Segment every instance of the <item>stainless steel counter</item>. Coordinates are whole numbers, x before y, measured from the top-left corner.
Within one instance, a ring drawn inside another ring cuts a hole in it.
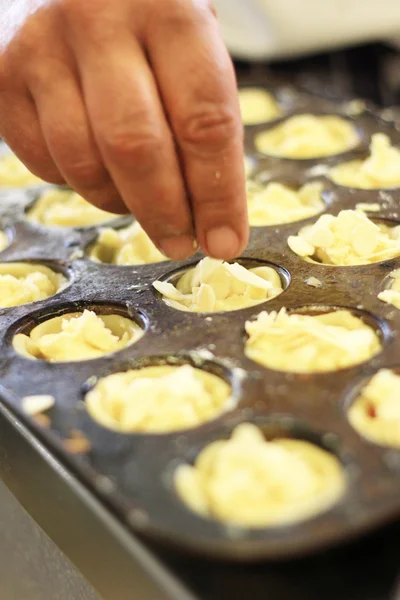
[[[37,524],[32,519],[2,482],[0,482],[0,566],[1,600],[101,600],[93,589],[84,579]]]

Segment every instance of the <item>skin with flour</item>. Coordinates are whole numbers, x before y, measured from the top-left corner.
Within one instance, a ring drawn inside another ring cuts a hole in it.
[[[194,253],[197,241],[206,253],[216,258],[230,259],[241,253],[247,243],[248,233],[243,156],[242,128],[233,67],[220,33],[212,3],[208,0],[84,0],[0,0],[0,134],[16,154],[36,176],[53,183],[67,183],[85,198],[103,210],[114,213],[133,213],[159,249],[172,259],[182,259]]]

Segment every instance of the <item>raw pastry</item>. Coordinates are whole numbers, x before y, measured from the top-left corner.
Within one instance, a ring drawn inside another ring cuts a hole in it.
[[[245,174],[246,178],[249,177],[252,173],[254,169],[254,165],[253,161],[249,157],[245,156],[244,161],[244,166]]]
[[[382,369],[376,374],[362,390],[360,395],[351,406],[348,415],[350,422],[353,426],[362,436],[375,443],[400,448],[400,376],[387,369]]]
[[[386,189],[400,186],[400,149],[392,146],[389,138],[383,134],[376,134],[372,136],[370,148],[370,156],[363,160],[354,160],[339,164],[330,170],[330,178],[336,183],[340,185],[362,189]]]
[[[69,190],[53,188],[42,193],[40,197],[29,211],[27,215],[27,219],[32,222],[48,226],[71,227],[77,227],[92,226],[109,221],[118,217],[117,215],[106,212],[97,208],[85,200],[75,192]]]
[[[200,453],[193,466],[181,465],[175,473],[175,487],[180,498],[194,511],[202,516],[215,519],[230,524],[254,528],[276,526],[306,519],[327,510],[343,495],[346,485],[346,480],[341,464],[334,455],[309,442],[295,439],[275,439],[267,442],[260,430],[254,425],[245,423],[240,425],[233,431],[231,439],[213,442]]]
[[[252,125],[260,123],[267,122],[280,116],[281,112],[280,107],[272,95],[262,88],[243,88],[239,90],[239,100],[242,119],[244,125]]]
[[[314,182],[306,184],[297,191],[288,186],[273,182],[263,186],[251,181],[247,181],[247,193],[249,220],[251,226],[262,226],[275,225],[293,222],[307,218],[321,212],[324,208],[324,203],[321,197],[323,186],[320,182]]]
[[[255,321],[247,321],[245,326],[248,337],[245,346],[245,355],[258,363],[274,370],[303,373],[337,370],[361,363],[369,359],[381,351],[381,343],[376,332],[348,310],[339,310],[314,316],[298,314],[288,314],[284,307],[278,312],[261,312]]]
[[[231,390],[229,385],[216,375],[185,365],[180,367],[172,366],[155,366],[113,374],[100,380],[86,396],[86,405],[91,417],[104,426],[118,431],[131,432],[135,431],[157,433],[165,433],[194,427],[213,419],[226,410],[233,407],[229,405]]]
[[[109,264],[122,265],[134,265],[155,263],[167,260],[165,256],[161,254],[145,232],[141,227],[137,221],[128,227],[117,230],[110,228],[105,228],[100,231],[98,238],[90,252],[89,257],[96,261]]]
[[[62,274],[56,272],[45,266],[32,263],[10,263],[0,263],[0,307],[12,307],[44,299],[52,296],[65,287],[68,282]]]
[[[392,280],[391,288],[385,290],[378,294],[378,298],[383,301],[394,306],[400,310],[400,269],[396,269],[389,274]]]
[[[264,266],[248,269],[236,263],[230,264],[217,259],[205,258],[198,263],[196,267],[188,270],[179,279],[175,287],[172,283],[157,281],[152,284],[162,295],[166,303],[176,309],[197,312],[231,311],[255,305],[271,299],[283,292],[282,284],[279,274],[272,267]]]
[[[7,235],[2,231],[0,231],[0,252],[7,248],[9,242],[8,241]]]
[[[29,171],[25,165],[20,161],[16,155],[12,154],[8,154],[0,157],[0,187],[28,187],[43,184],[44,182]]]
[[[309,113],[289,118],[282,123],[257,135],[255,139],[256,149],[264,154],[279,157],[298,159],[308,159],[334,155],[347,151],[355,147],[359,141],[356,129],[350,122],[340,117],[332,115],[326,116],[314,116]]]
[[[363,211],[343,210],[337,216],[323,215],[312,225],[304,226],[297,235],[288,237],[288,244],[293,252],[305,259],[330,265],[345,266],[369,264],[390,259],[400,255],[400,226],[390,227],[382,223],[374,223]]]
[[[137,324],[129,319],[116,314],[112,315],[96,315],[94,311],[86,310],[82,313],[71,313],[45,321],[32,329],[29,335],[18,334],[14,337],[13,344],[16,351],[29,358],[60,362],[69,361],[77,361],[91,359],[115,352],[132,344],[142,337],[143,331]]]

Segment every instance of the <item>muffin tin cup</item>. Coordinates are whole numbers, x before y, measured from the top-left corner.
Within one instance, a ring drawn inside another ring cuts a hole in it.
[[[355,208],[358,203],[380,203],[381,210],[370,215],[374,220],[385,219],[400,224],[400,190],[364,191],[337,186],[326,177],[327,167],[366,154],[370,136],[379,130],[389,134],[394,144],[400,144],[400,133],[393,124],[366,110],[353,118],[360,130],[360,146],[353,151],[333,157],[311,160],[276,159],[254,154],[254,135],[279,121],[246,128],[246,153],[254,159],[253,178],[299,185],[311,180],[321,180],[324,186],[325,211],[308,219],[284,225],[252,228],[249,247],[240,258],[244,265],[251,259],[271,264],[281,272],[288,287],[274,299],[246,309],[223,313],[196,314],[172,309],[151,286],[156,279],[166,279],[196,263],[201,255],[184,262],[121,267],[92,262],[84,253],[102,228],[48,228],[27,223],[24,211],[33,199],[31,192],[5,193],[0,208],[0,224],[13,229],[13,241],[0,256],[1,261],[34,260],[61,269],[70,276],[70,284],[55,296],[31,304],[0,310],[0,399],[15,412],[60,460],[131,529],[143,536],[214,557],[248,561],[302,555],[356,536],[400,515],[400,451],[368,443],[350,425],[345,414],[354,390],[380,368],[398,367],[400,360],[400,311],[378,300],[377,295],[386,285],[389,273],[400,266],[400,256],[384,262],[362,266],[340,267],[309,263],[291,252],[286,239],[325,213],[337,215],[340,210]],[[325,513],[287,526],[252,529],[219,523],[193,514],[179,499],[173,487],[174,469],[180,464],[194,461],[199,451],[212,441],[228,437],[236,425],[243,422],[257,423],[269,438],[279,434],[309,440],[334,453],[342,463],[347,482],[345,495]],[[93,421],[85,409],[85,395],[99,378],[127,369],[160,364],[182,364],[186,363],[219,374],[231,383],[235,400],[232,409],[196,428],[164,434],[120,433],[108,430]],[[285,373],[265,368],[245,357],[245,322],[262,312],[282,309],[312,313],[347,307],[379,332],[383,350],[369,361],[339,371],[313,374]],[[102,312],[116,311],[137,321],[146,331],[139,341],[116,353],[85,362],[51,363],[21,357],[12,347],[13,334],[60,313],[81,311],[86,307]],[[344,106],[287,88],[275,90],[278,97],[287,97],[287,116],[306,112],[349,115]],[[23,413],[22,398],[34,394],[51,394],[55,400],[47,423]],[[311,276],[320,280],[322,287],[314,288],[306,283]],[[79,436],[87,442],[81,448],[69,442]]]

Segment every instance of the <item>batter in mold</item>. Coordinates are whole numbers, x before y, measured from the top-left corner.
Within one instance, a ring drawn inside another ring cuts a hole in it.
[[[339,164],[330,170],[329,176],[333,181],[339,185],[362,189],[386,189],[400,186],[400,149],[391,145],[391,141],[388,136],[379,133],[372,136],[370,148],[370,155],[364,160],[354,160]]]
[[[86,407],[92,418],[102,425],[116,431],[131,432],[165,433],[195,427],[214,418],[232,407],[230,386],[223,380],[215,375],[188,365],[181,366],[155,366],[113,374],[100,380],[86,396]]]
[[[269,121],[275,119],[281,115],[281,110],[275,98],[268,92],[264,89],[260,88],[243,88],[239,90],[239,100],[242,119],[244,125],[253,125]]]
[[[383,301],[394,306],[398,309],[400,309],[400,269],[396,269],[390,273],[390,277],[392,281],[390,288],[385,290],[378,294],[378,298]]]
[[[254,162],[249,157],[245,156],[244,161],[244,169],[246,178],[251,176],[252,173],[254,169]]]
[[[8,244],[8,239],[6,234],[2,231],[0,231],[0,252],[7,248]]]
[[[47,226],[70,227],[79,227],[92,226],[107,222],[119,216],[99,209],[85,200],[75,192],[71,190],[55,188],[52,188],[42,193],[28,213],[26,218],[31,222]]]
[[[382,223],[375,223],[361,210],[343,210],[337,216],[329,215],[323,215],[312,225],[304,226],[297,235],[288,237],[288,244],[292,251],[306,260],[319,262],[327,265],[345,266],[369,264],[390,259],[400,255],[400,226],[390,227]]]
[[[45,183],[29,171],[25,165],[20,161],[16,155],[11,153],[0,157],[0,187],[21,187],[21,188],[33,186]]]
[[[281,438],[267,441],[256,426],[245,423],[240,425],[233,431],[231,439],[213,442],[200,453],[193,466],[185,465],[178,467],[174,477],[176,491],[186,505],[201,516],[214,519],[227,524],[256,528],[288,524],[310,518],[330,508],[344,493],[346,481],[342,466],[336,457],[318,446],[302,440]]]
[[[400,448],[400,376],[387,369],[382,369],[375,375],[361,391],[358,397],[349,409],[348,418],[353,427],[365,438],[377,444]]]
[[[361,363],[370,359],[381,351],[381,342],[375,330],[347,310],[339,310],[318,315],[290,314],[284,308],[277,312],[261,312],[255,321],[247,321],[245,326],[248,338],[245,344],[245,353],[247,357],[262,365],[274,370],[291,372],[306,373],[333,371]]]
[[[333,115],[318,116],[310,114],[304,114],[288,118],[282,123],[257,135],[255,140],[256,149],[263,154],[279,157],[297,159],[308,159],[334,155],[353,149],[359,142],[357,131],[354,125],[346,119]]]
[[[14,337],[13,344],[16,351],[29,358],[60,362],[85,360],[92,359],[115,352],[132,344],[142,337],[143,331],[137,324],[129,319],[116,314],[110,315],[97,315],[94,311],[86,310],[82,313],[72,313],[50,319],[33,328],[29,335],[18,334]]]
[[[168,260],[156,247],[142,228],[137,221],[128,227],[117,230],[110,228],[105,228],[101,230],[97,240],[91,250],[89,256],[94,260],[98,262],[123,266],[130,265],[138,265],[154,263]]]
[[[4,308],[20,305],[44,299],[52,296],[62,289],[67,285],[67,281],[61,273],[58,273],[45,266],[32,263],[16,263],[0,263],[0,306]]]
[[[296,190],[289,186],[274,182],[268,183],[265,187],[252,181],[247,181],[247,193],[249,220],[251,226],[267,226],[293,222],[308,218],[320,212],[324,209],[324,203],[321,196],[323,189],[323,185],[318,182],[308,183]]]
[[[194,267],[183,274],[175,285],[164,281],[157,281],[152,284],[162,295],[165,302],[176,309],[194,312],[232,311],[255,305],[275,297],[283,292],[282,281],[277,271],[267,266],[263,266],[247,269],[237,263],[230,264],[220,260],[205,258]]]

